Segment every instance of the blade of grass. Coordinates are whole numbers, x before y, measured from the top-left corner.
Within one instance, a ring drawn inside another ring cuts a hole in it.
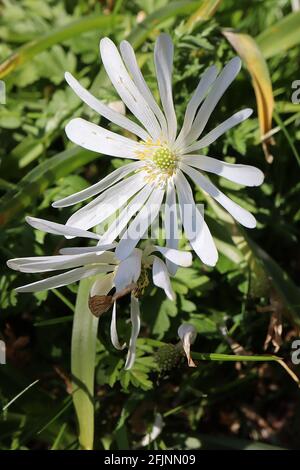
[[[83,449],[88,450],[93,450],[94,432],[94,377],[96,354],[96,344],[98,323],[99,319],[92,315],[88,307],[88,302],[89,294],[93,279],[84,279],[80,282],[77,297],[74,318],[72,335],[71,356],[71,366],[73,386],[73,400],[79,424],[79,442]]]
[[[62,43],[71,38],[92,30],[99,29],[103,35],[105,31],[112,29],[114,25],[120,23],[124,17],[113,15],[97,15],[89,16],[76,21],[62,27],[57,28],[42,36],[22,46],[18,49],[0,65],[0,78],[2,79],[41,52],[58,43]]]
[[[3,407],[2,410],[4,412],[17,400],[25,393],[36,384],[39,382],[39,379],[37,379],[29,385],[18,394]]]
[[[64,399],[63,405],[55,415],[41,428],[37,431],[37,434],[41,434],[42,433],[50,426],[71,406],[72,402],[71,398],[69,395],[66,399],[65,401]]]
[[[57,289],[52,289],[52,292],[73,312],[75,311],[75,308],[73,304]]]
[[[274,118],[277,124],[280,128],[285,136],[290,147],[296,159],[299,166],[300,166],[300,156],[294,143],[286,127],[279,114],[275,111],[274,112]]]
[[[51,450],[57,450],[59,448],[60,442],[62,438],[64,433],[67,426],[67,423],[63,423],[55,440],[51,448]]]
[[[70,315],[57,318],[56,318],[33,323],[35,327],[40,327],[51,326],[67,322],[73,320],[73,315]]]
[[[255,38],[265,58],[269,58],[279,53],[281,53],[291,48],[300,43],[300,36],[299,32],[300,26],[300,11],[298,12],[290,13],[275,24],[263,31],[260,35]]]

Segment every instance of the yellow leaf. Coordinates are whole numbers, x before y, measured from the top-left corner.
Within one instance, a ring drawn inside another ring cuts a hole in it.
[[[203,0],[202,4],[200,6],[196,11],[196,12],[191,15],[186,24],[187,28],[188,29],[192,30],[197,23],[201,21],[204,21],[209,19],[213,16],[217,9],[220,5],[222,0]]]
[[[269,151],[269,144],[273,144],[272,138],[267,138],[265,137],[271,129],[272,125],[272,117],[274,106],[274,101],[271,81],[267,64],[255,40],[250,36],[246,34],[242,34],[229,31],[223,31],[224,35],[242,59],[248,70],[251,76],[256,98],[260,130],[263,148],[267,161],[271,163],[273,158]]]

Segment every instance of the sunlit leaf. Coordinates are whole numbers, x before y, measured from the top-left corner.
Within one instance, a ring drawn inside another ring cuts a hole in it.
[[[249,35],[225,30],[222,32],[240,56],[245,64],[251,76],[256,98],[261,137],[263,141],[263,146],[267,161],[272,162],[272,157],[267,146],[272,143],[270,140],[263,140],[265,135],[271,130],[272,124],[272,117],[274,106],[274,100],[270,76],[267,64],[262,53],[254,39]]]
[[[300,44],[300,36],[299,32],[300,26],[300,11],[294,12],[284,17],[279,21],[270,27],[266,29],[255,38],[265,58],[267,59],[279,53],[281,53],[299,44]]]

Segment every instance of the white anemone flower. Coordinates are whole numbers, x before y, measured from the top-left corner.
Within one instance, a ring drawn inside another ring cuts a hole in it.
[[[65,236],[90,238],[98,240],[98,245],[89,247],[62,248],[59,255],[18,258],[7,261],[7,265],[12,269],[26,273],[40,273],[58,271],[65,272],[16,288],[19,293],[43,291],[68,285],[88,277],[96,277],[90,292],[90,308],[99,299],[103,308],[103,300],[107,301],[106,308],[101,312],[93,311],[98,316],[112,306],[111,333],[112,344],[118,349],[124,349],[126,344],[120,344],[117,333],[116,318],[117,299],[130,292],[131,297],[131,318],[132,330],[129,343],[125,369],[131,369],[135,359],[136,342],[140,328],[140,316],[139,299],[149,282],[148,274],[151,269],[153,284],[163,289],[169,299],[175,300],[175,294],[171,285],[169,273],[165,262],[153,252],[157,252],[170,262],[185,267],[192,265],[192,256],[190,252],[180,251],[171,248],[149,245],[143,250],[135,248],[127,259],[120,261],[115,256],[115,243],[103,245],[99,243],[99,235],[91,232],[45,220],[31,217],[26,217],[27,222],[35,228],[48,233]],[[108,293],[115,287],[115,294],[108,297]]]
[[[88,91],[69,73],[65,75],[67,82],[82,101],[108,120],[135,135],[137,139],[125,137],[80,118],[73,119],[66,125],[66,134],[72,142],[89,150],[134,161],[121,167],[90,187],[56,202],[52,205],[57,208],[74,205],[93,196],[97,197],[70,217],[66,225],[86,230],[101,223],[121,209],[114,230],[109,229],[102,239],[103,243],[110,243],[119,236],[120,242],[115,252],[119,259],[126,259],[146,232],[136,233],[135,228],[143,224],[145,229],[157,218],[165,197],[165,210],[164,219],[166,247],[178,248],[178,212],[168,210],[179,202],[181,223],[193,249],[204,263],[211,266],[216,265],[218,254],[213,239],[204,218],[195,203],[189,179],[226,209],[236,221],[248,228],[253,228],[257,225],[254,216],[229,198],[216,187],[203,172],[212,173],[244,186],[259,186],[263,181],[263,173],[255,167],[242,164],[232,164],[201,154],[201,150],[207,147],[223,134],[249,117],[252,112],[251,108],[240,110],[203,136],[203,132],[212,113],[223,94],[236,77],[241,67],[241,62],[238,56],[229,61],[219,74],[216,66],[211,66],[204,72],[198,85],[187,106],[182,127],[179,132],[172,93],[173,44],[168,34],[161,34],[155,44],[154,59],[162,109],[158,105],[141,73],[132,46],[126,41],[121,41],[120,51],[108,37],[100,40],[100,53],[105,70],[122,101],[135,117],[138,123],[115,111],[96,98]]]

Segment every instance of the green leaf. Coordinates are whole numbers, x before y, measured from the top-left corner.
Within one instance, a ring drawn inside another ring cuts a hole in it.
[[[299,32],[300,26],[300,11],[289,14],[275,24],[268,28],[255,38],[265,58],[269,58],[279,53],[286,51],[300,43],[300,36]]]
[[[101,156],[92,152],[87,151],[78,147],[69,149],[50,158],[40,164],[19,181],[18,192],[10,191],[0,200],[0,225],[4,226],[15,216],[25,210],[52,184],[62,177],[71,173],[86,164]]]
[[[85,179],[78,175],[68,175],[59,179],[56,186],[45,191],[43,195],[43,201],[39,208],[39,209],[48,208],[53,201],[63,198],[87,188],[88,185]]]
[[[155,321],[153,328],[153,333],[157,335],[159,339],[161,339],[166,331],[169,329],[170,325],[170,318],[168,317],[175,317],[177,314],[177,309],[176,304],[172,301],[168,299],[164,299],[162,303],[156,316]]]
[[[64,26],[57,28],[38,38],[22,46],[0,65],[0,78],[3,78],[40,53],[54,45],[65,41],[82,33],[96,29],[99,30],[102,28],[102,34],[106,31],[122,21],[122,17],[118,17],[114,15],[98,15],[88,16]]]
[[[273,286],[283,302],[285,307],[284,312],[293,323],[300,326],[300,290],[284,270],[259,246],[252,240],[247,231],[235,223],[231,216],[216,204],[209,196],[207,200],[209,204],[220,218],[222,220],[224,229],[230,234],[234,243],[242,255],[247,268],[251,270],[251,289],[255,295],[259,296],[263,295],[267,295],[271,285]]]
[[[93,449],[94,431],[94,377],[96,354],[96,345],[98,322],[98,318],[92,315],[88,307],[88,301],[90,288],[94,279],[85,279],[80,282],[77,298],[73,324],[71,354],[71,366],[73,386],[73,400],[79,424],[79,441],[82,447],[87,450]]]
[[[299,326],[300,326],[300,290],[284,270],[275,261],[244,232],[244,237],[257,262],[265,272],[269,280],[278,292],[286,307],[286,311],[285,312],[292,322]]]
[[[187,16],[194,12],[206,2],[206,0],[201,0],[199,1],[191,1],[189,2],[185,1],[171,2],[167,5],[153,12],[153,13],[146,17],[144,21],[143,21],[134,28],[130,34],[127,39],[133,46],[133,47],[137,48],[143,44],[143,43],[152,32],[158,29],[161,24],[165,21],[173,17],[182,16]]]

